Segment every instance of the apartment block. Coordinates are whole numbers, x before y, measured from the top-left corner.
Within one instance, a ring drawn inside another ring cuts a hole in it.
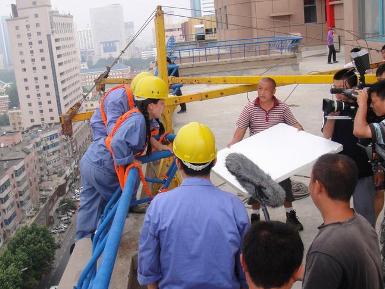
[[[83,87],[92,87],[94,84],[94,80],[98,78],[105,70],[104,68],[93,68],[91,69],[82,69],[81,72],[81,83]],[[126,65],[119,63],[112,68],[109,74],[110,79],[111,78],[129,78],[131,75],[131,67]]]
[[[22,118],[22,111],[19,109],[12,109],[8,111],[8,114],[10,125],[13,131],[23,131],[24,129]]]
[[[22,127],[26,129],[38,125],[59,123],[59,115],[66,111],[81,98],[80,77],[80,62],[76,42],[73,20],[73,16],[60,14],[58,11],[52,10],[50,0],[17,0],[12,9],[12,18],[7,20],[10,39],[17,86],[20,102],[20,108],[22,116]]]
[[[9,96],[7,95],[0,95],[0,113],[6,113],[8,111],[9,107]]]

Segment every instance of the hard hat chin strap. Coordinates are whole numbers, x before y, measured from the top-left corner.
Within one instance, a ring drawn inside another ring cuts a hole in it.
[[[188,162],[186,162],[182,160],[181,161],[184,165],[190,169],[194,170],[195,171],[200,171],[207,167],[211,164],[211,162],[205,163],[207,164],[199,165],[194,165]]]

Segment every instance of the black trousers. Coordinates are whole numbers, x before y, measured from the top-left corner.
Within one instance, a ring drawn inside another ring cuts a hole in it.
[[[328,63],[331,63],[331,58],[333,54],[333,62],[336,62],[336,51],[334,45],[328,45],[329,50],[328,57]]]

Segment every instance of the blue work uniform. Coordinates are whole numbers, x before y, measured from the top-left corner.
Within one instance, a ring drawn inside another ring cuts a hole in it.
[[[119,183],[114,166],[114,161],[116,165],[127,165],[133,162],[135,155],[145,149],[146,143],[146,130],[145,119],[141,113],[134,113],[127,119],[126,119],[116,132],[111,142],[111,146],[114,153],[114,160],[112,158],[105,144],[105,137],[93,142],[89,147],[80,162],[80,167],[81,181],[83,189],[80,195],[80,206],[77,218],[76,240],[89,236],[95,232],[99,218],[105,205],[114,193],[119,187]],[[136,190],[139,184],[139,179],[135,185]]]
[[[128,98],[124,87],[116,89],[109,93],[109,94],[105,99],[103,106],[106,114],[107,120],[107,130],[102,118],[101,113],[99,108],[96,109],[90,120],[90,124],[92,132],[93,142],[103,137],[105,137],[110,133],[114,126],[118,118],[129,110],[128,102]]]
[[[207,289],[248,288],[245,279],[239,260],[242,240],[249,222],[246,210],[241,201],[234,195],[216,188],[209,180],[202,178],[186,178],[180,186],[168,192],[159,194],[154,198],[147,210],[140,237],[138,261],[138,280],[141,285],[157,283],[159,288],[178,289],[202,288]]]

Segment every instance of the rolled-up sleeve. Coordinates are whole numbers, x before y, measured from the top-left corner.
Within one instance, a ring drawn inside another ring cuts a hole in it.
[[[160,246],[155,217],[156,219],[156,212],[152,203],[148,209],[145,217],[140,236],[139,244],[138,263],[138,280],[139,284],[143,286],[148,284],[157,283],[162,277],[161,273],[160,260]]]
[[[127,165],[133,162],[134,158],[135,151],[139,151],[144,148],[146,139],[146,130],[144,120],[139,117],[129,117],[116,132],[112,139],[111,144],[113,155],[114,161],[116,165]]]
[[[378,144],[380,145],[384,145],[385,143],[385,123],[383,122],[379,122],[381,123],[373,123],[369,124],[369,126],[371,131],[372,137],[373,142]]]
[[[237,128],[243,128],[241,129],[248,128],[249,128],[250,124],[250,113],[251,107],[250,109],[250,104],[247,104],[242,111],[236,123]]]

